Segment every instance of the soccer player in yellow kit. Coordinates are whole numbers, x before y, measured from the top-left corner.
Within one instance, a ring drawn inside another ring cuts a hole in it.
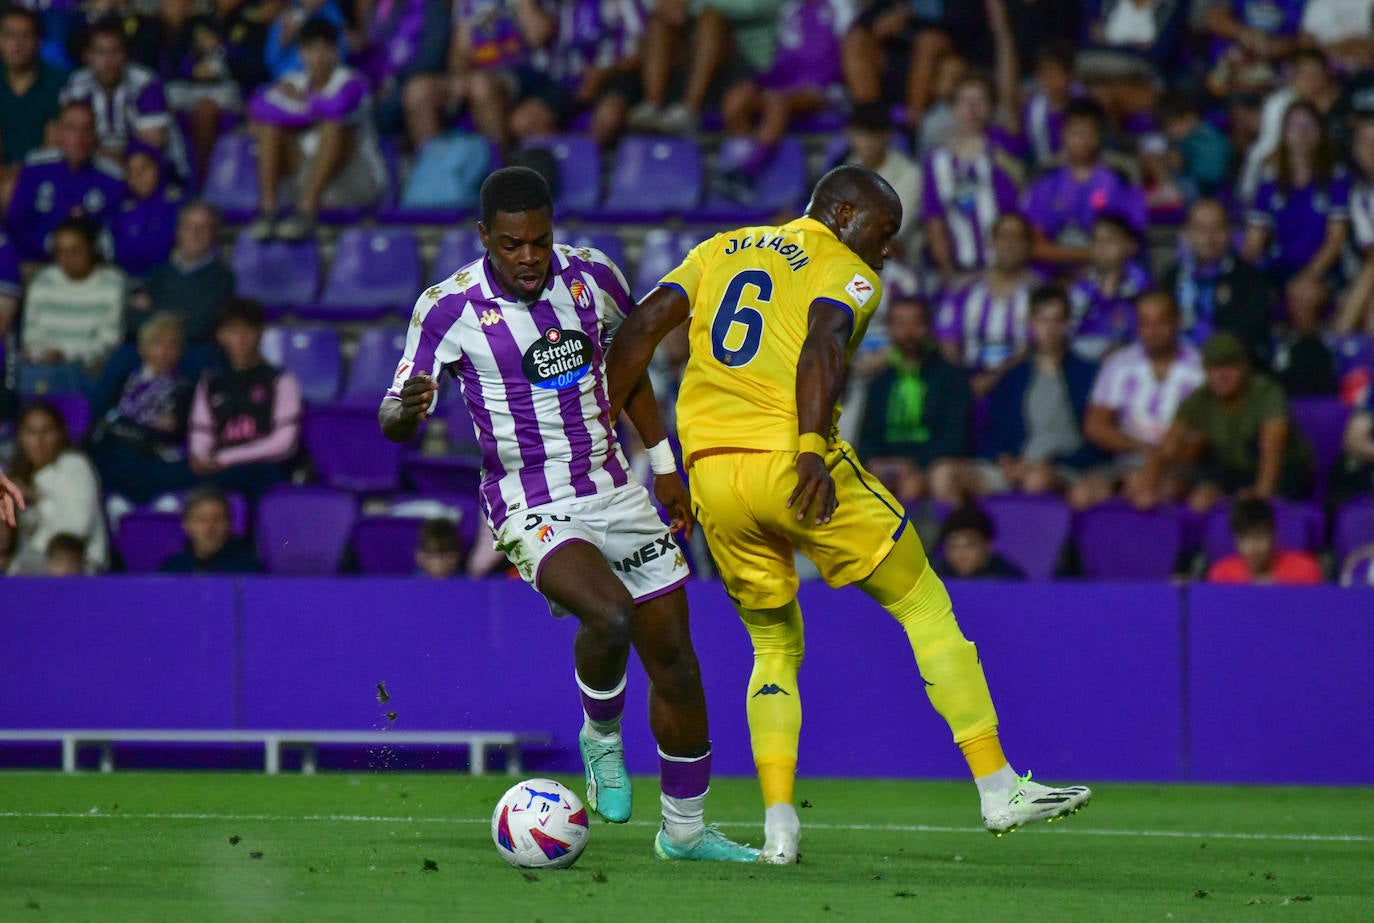
[[[689,318],[690,356],[681,385],[676,417],[695,510],[727,589],[751,637],[755,658],[746,702],[751,738],[765,806],[765,844],[761,861],[795,863],[801,827],[792,802],[801,719],[797,676],[804,649],[793,549],[809,557],[830,586],[857,585],[893,615],[908,635],[930,702],[948,723],[980,791],[984,825],[998,835],[1025,823],[1074,813],[1091,798],[1087,787],[1050,788],[1015,773],[1000,747],[997,718],[975,646],[962,635],[946,592],[899,502],[860,465],[853,448],[837,436],[838,402],[850,358],[880,301],[879,275],[901,220],[901,203],[887,182],[863,167],[841,165],[820,179],[804,216],[783,226],[745,228],[717,235],[699,245],[636,307],[619,330],[607,361],[613,420],[665,334]]]

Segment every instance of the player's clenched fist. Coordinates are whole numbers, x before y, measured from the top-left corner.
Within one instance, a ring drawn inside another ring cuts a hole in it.
[[[400,390],[401,412],[403,419],[420,421],[428,417],[434,395],[438,388],[438,382],[426,372],[420,372],[406,381]]]

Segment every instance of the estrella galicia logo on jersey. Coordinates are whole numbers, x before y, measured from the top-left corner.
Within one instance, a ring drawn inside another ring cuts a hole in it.
[[[538,387],[549,389],[562,389],[576,384],[590,369],[593,358],[593,345],[591,339],[580,331],[549,328],[541,339],[534,342],[524,354],[522,369],[528,380]]]
[[[781,694],[790,697],[790,693],[776,684],[764,684],[750,697],[767,696]]]

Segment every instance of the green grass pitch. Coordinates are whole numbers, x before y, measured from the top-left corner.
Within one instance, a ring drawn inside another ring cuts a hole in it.
[[[568,871],[521,873],[499,859],[490,840],[489,812],[510,778],[430,774],[276,776],[230,773],[118,773],[113,775],[0,772],[0,920],[295,921],[299,920],[628,921],[1042,921],[1374,921],[1374,798],[1368,789],[1096,785],[1093,803],[1076,817],[994,838],[981,830],[972,785],[952,782],[802,780],[803,863],[796,867],[662,863],[650,854],[658,806],[655,779],[636,778],[636,821],[615,827],[594,821],[586,854]],[[733,836],[759,843],[761,816],[753,779],[718,778],[713,784],[707,814]],[[578,791],[581,779],[562,778]]]

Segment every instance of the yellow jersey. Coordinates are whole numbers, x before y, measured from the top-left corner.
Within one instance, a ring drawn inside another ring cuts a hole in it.
[[[881,286],[877,273],[817,220],[801,218],[781,226],[758,226],[721,233],[698,245],[660,284],[681,289],[691,305],[689,328],[690,353],[677,403],[678,430],[687,463],[702,452],[727,448],[793,452],[797,449],[798,427],[795,394],[798,359],[807,333],[810,304],[821,299],[847,311],[853,318],[847,357],[861,341],[880,300]]]

